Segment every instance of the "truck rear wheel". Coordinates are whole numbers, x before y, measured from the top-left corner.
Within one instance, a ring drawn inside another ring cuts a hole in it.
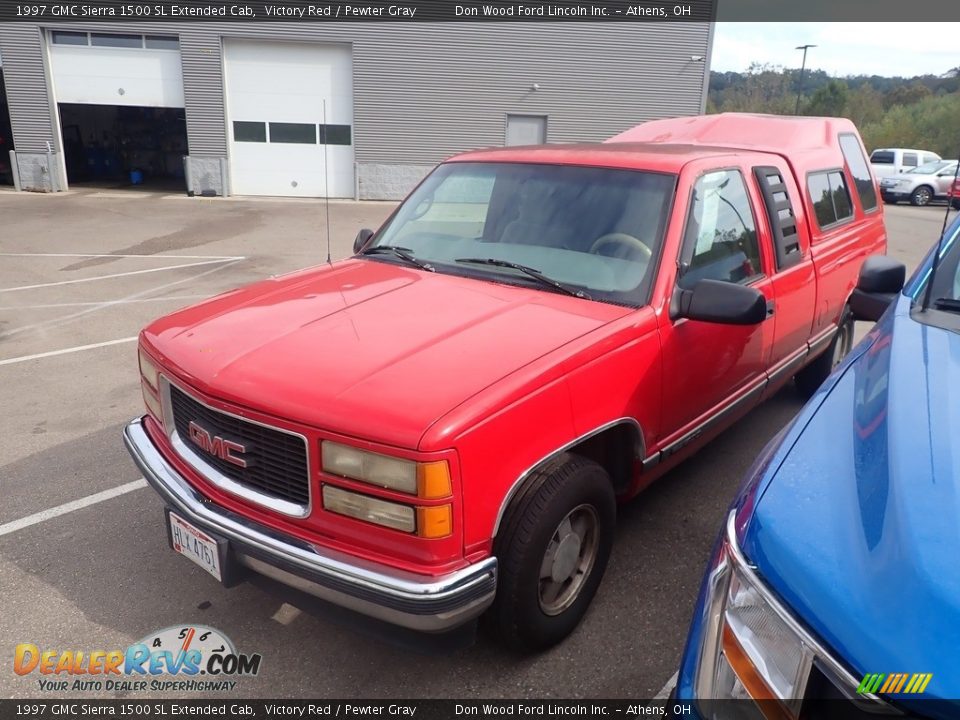
[[[614,494],[609,476],[600,465],[584,457],[567,453],[535,472],[511,507],[495,545],[499,566],[499,584],[491,618],[502,641],[513,649],[526,652],[542,649],[555,644],[572,632],[585,614],[605,571],[612,546],[616,512]]]
[[[838,329],[831,343],[822,354],[796,374],[795,381],[799,390],[804,397],[811,397],[828,376],[843,360],[852,348],[855,328],[854,317],[849,307],[845,306],[842,312]]]

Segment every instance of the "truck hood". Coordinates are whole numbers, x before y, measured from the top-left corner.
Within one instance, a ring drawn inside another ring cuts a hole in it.
[[[411,269],[388,262],[355,259],[266,281],[164,317],[145,329],[143,339],[163,364],[188,383],[217,398],[314,427],[407,448],[417,448],[424,432],[438,419],[475,394],[540,357],[626,313],[629,309],[539,290]]]
[[[806,425],[758,499],[741,543],[744,551],[770,585],[858,677],[868,673],[934,673],[923,697],[958,698],[960,686],[955,670],[960,634],[960,467],[960,334],[918,323],[909,316],[909,298],[901,297],[898,307],[881,321],[873,344],[849,365]]]

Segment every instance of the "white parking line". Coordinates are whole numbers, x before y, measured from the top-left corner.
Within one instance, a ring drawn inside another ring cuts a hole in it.
[[[0,334],[0,338],[7,338],[26,331],[58,326],[78,318],[110,306],[118,301],[109,301],[109,303],[97,305],[57,318],[11,329]],[[181,284],[194,281],[227,268],[244,259],[244,256],[235,260],[225,261],[220,265],[193,275],[131,294],[119,299],[119,301],[128,301],[143,297]]]
[[[138,340],[138,336],[133,336],[125,338],[90,344],[46,352],[0,360],[0,366],[7,365],[71,353],[130,342]]]
[[[46,521],[108,500],[142,488],[147,486],[147,482],[142,478],[135,481],[73,501],[45,510],[5,524],[0,525],[0,537]]]
[[[271,618],[273,620],[283,625],[288,625],[300,615],[301,611],[297,608],[287,603],[283,603]]]
[[[86,302],[71,302],[27,305],[9,306],[0,306],[0,311],[8,311],[38,309],[49,309],[69,307],[87,307],[96,306],[107,307],[113,305],[171,301],[192,300],[208,298],[211,296],[204,294],[167,296],[152,298],[145,298],[129,300],[110,300]]]
[[[229,262],[225,260],[219,259],[215,260],[208,260],[178,265],[173,265],[105,275],[29,285],[9,288],[0,288],[0,293],[67,285],[96,281],[114,278],[138,275],[163,271]]]
[[[662,700],[667,699],[675,686],[678,679],[678,672],[675,672],[658,693],[654,696],[653,700]]]
[[[242,259],[242,256],[218,256],[196,255],[156,254],[124,254],[114,253],[100,254],[78,253],[15,253],[1,252],[0,257],[63,257],[86,258],[158,258],[181,259],[190,259],[231,260]]]

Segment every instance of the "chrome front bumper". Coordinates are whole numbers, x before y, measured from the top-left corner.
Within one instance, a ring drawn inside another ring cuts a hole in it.
[[[368,562],[287,536],[212,503],[189,485],[176,469],[162,456],[143,426],[143,418],[129,422],[124,431],[124,439],[129,452],[146,479],[173,510],[195,525],[229,541],[232,558],[251,570],[335,604],[398,626],[425,632],[441,632],[452,629],[477,617],[493,603],[497,577],[497,560],[489,558],[446,576],[427,577]]]

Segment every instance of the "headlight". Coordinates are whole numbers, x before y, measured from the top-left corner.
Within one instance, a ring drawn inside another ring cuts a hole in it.
[[[139,364],[143,399],[146,406],[151,415],[162,425],[162,414],[159,391],[159,372],[157,367],[141,348],[139,354]]]
[[[157,367],[146,353],[141,348],[139,351],[139,364],[141,376],[147,383],[154,392],[158,392],[158,384],[159,372]]]
[[[324,472],[371,484],[428,499],[448,497],[452,492],[449,467],[446,461],[439,461],[422,463],[363,450],[331,441],[323,441],[321,445],[322,468]]]
[[[328,485],[323,485],[323,506],[329,511],[409,533],[416,531],[416,516],[414,507],[377,499],[344,490]]]
[[[743,713],[746,718],[797,718],[813,660],[813,652],[793,619],[780,607],[778,602],[756,577],[736,546],[733,512],[728,522],[727,537],[715,562],[708,581],[707,616],[695,683],[696,692],[706,716],[712,718],[727,717],[730,705],[719,706],[711,712],[709,700],[754,699],[758,704]]]

